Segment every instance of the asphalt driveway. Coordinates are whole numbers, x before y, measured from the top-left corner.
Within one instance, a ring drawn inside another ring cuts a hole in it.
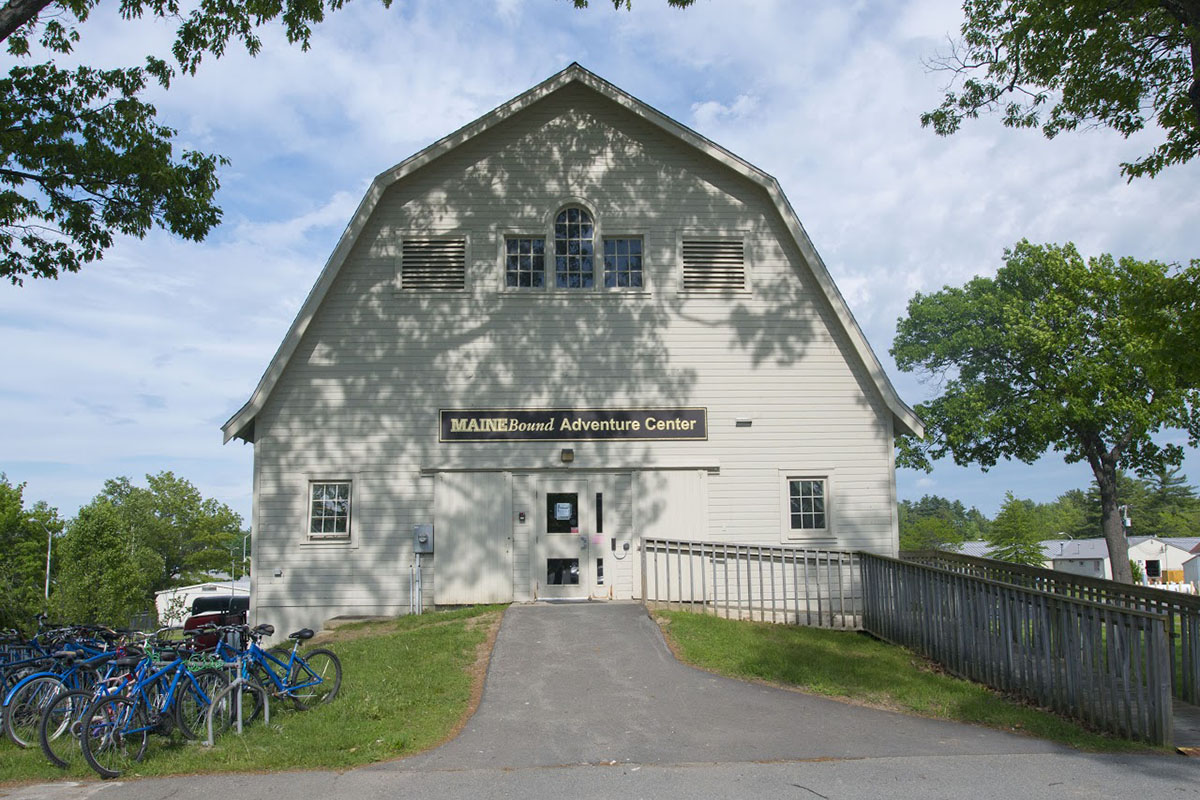
[[[641,605],[616,603],[514,605],[507,611],[496,642],[480,707],[458,738],[428,754],[369,768],[395,770],[511,768],[610,763],[685,764],[913,756],[1054,753],[1065,749],[1039,740],[979,727],[912,717],[714,676],[679,663],[668,650],[661,633]]]

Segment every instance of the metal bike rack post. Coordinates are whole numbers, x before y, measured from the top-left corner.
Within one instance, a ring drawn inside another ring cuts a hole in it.
[[[242,707],[242,700],[243,686],[246,682],[244,678],[239,676],[213,698],[206,715],[207,721],[207,738],[205,744],[211,748],[214,744],[214,714],[218,707],[219,701],[224,698],[232,692],[236,691],[236,730],[239,735],[243,732]],[[263,718],[264,724],[270,726],[270,696],[264,689],[261,693],[263,704]]]

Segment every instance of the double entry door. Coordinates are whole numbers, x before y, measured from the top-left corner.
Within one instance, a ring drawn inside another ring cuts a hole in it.
[[[596,538],[596,510],[590,494],[588,481],[579,479],[550,479],[542,482],[539,496],[536,555],[533,562],[538,597],[583,599],[591,596],[597,580],[596,554],[601,552],[600,543]]]

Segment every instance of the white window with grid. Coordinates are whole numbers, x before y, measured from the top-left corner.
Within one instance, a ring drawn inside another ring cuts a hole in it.
[[[545,239],[540,237],[508,236],[505,240],[505,286],[512,289],[529,288],[539,289],[545,287]]]
[[[590,289],[594,287],[594,226],[592,216],[582,208],[571,207],[561,211],[556,217],[554,227],[555,267],[555,287],[561,289]]]
[[[603,287],[608,288],[643,288],[642,254],[643,250],[642,239],[638,237],[604,237],[603,242]]]
[[[831,474],[823,472],[817,473],[780,470],[782,539],[832,539],[833,529],[831,513]]]
[[[309,522],[308,527],[309,537],[313,539],[346,539],[350,538],[352,481],[311,481],[309,485]]]

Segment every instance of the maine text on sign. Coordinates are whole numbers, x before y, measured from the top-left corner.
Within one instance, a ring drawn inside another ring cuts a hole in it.
[[[605,440],[635,439],[640,440],[707,440],[707,414],[705,408],[674,408],[670,409],[486,409],[440,410],[440,440],[444,442],[463,441],[543,440],[548,441]]]

